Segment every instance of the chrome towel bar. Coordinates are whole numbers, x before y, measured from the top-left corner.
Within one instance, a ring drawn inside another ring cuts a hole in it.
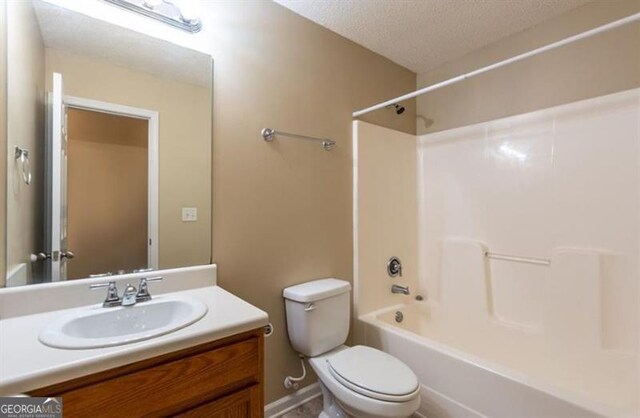
[[[498,253],[494,253],[486,251],[484,254],[486,258],[500,260],[515,262],[525,263],[538,265],[551,266],[551,260],[547,259],[531,257],[516,256]]]
[[[272,142],[277,135],[290,137],[295,138],[321,142],[321,144],[324,150],[329,151],[335,147],[336,143],[335,141],[325,138],[321,138],[303,135],[291,133],[280,131],[270,128],[265,128],[261,130],[261,135],[266,142]]]

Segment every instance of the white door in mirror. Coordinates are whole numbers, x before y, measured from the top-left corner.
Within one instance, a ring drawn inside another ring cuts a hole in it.
[[[67,118],[64,97],[62,74],[53,72],[52,89],[47,100],[49,117],[48,118],[47,140],[48,180],[47,191],[45,195],[46,206],[45,227],[45,253],[49,255],[46,261],[45,277],[50,277],[52,281],[66,280],[67,244],[67,169],[67,130],[66,126]]]
[[[167,334],[188,326],[204,317],[208,309],[204,303],[194,299],[163,298],[159,297],[151,301],[128,307],[104,308],[100,305],[77,309],[48,325],[39,335],[40,342],[51,347],[69,349],[85,349],[115,346],[137,342]]]

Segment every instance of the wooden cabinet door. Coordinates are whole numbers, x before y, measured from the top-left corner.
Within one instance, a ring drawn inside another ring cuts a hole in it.
[[[126,418],[145,417],[168,417],[186,413],[190,416],[237,418],[242,417],[263,418],[264,340],[262,328],[120,367],[29,392],[30,396],[62,396],[64,401],[64,416],[68,418],[100,417],[111,418],[115,416]]]
[[[150,416],[170,416],[216,398],[223,394],[234,392],[260,382],[258,375],[260,368],[259,339],[252,338],[237,343],[224,346],[210,351],[176,360],[67,392],[61,394],[64,402],[64,415],[71,417],[112,417],[115,411],[126,411],[127,418]]]
[[[259,385],[255,385],[217,400],[204,404],[176,416],[182,418],[263,418],[262,392],[262,387]]]

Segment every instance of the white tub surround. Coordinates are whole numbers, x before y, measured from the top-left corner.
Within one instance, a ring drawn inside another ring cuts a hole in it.
[[[163,282],[150,284],[150,291],[155,300],[174,298],[195,299],[205,304],[209,310],[202,319],[186,327],[165,335],[135,343],[105,348],[74,350],[51,348],[38,341],[38,335],[48,324],[78,309],[83,305],[100,305],[107,290],[93,291],[88,290],[89,284],[115,280],[121,287],[129,281],[136,286],[138,277],[150,276],[149,273],[94,279],[86,279],[53,284],[35,285],[0,291],[0,303],[2,315],[0,322],[0,352],[2,356],[0,363],[0,396],[21,393],[103,371],[265,326],[269,323],[267,314],[216,285],[216,266],[212,265],[153,272],[154,276],[164,276]],[[50,309],[44,310],[42,305]]]
[[[640,413],[639,281],[640,227],[640,88],[524,114],[416,137],[359,122],[355,123],[354,159],[355,290],[356,340],[394,355],[414,369],[422,385],[423,406],[421,412],[430,417],[446,416],[535,417],[597,416],[638,417]],[[393,254],[409,261],[403,278],[389,278],[384,271],[384,262]],[[406,208],[409,196],[397,201],[390,192],[394,184],[413,185],[417,209]],[[391,294],[392,284],[409,285],[411,296]],[[397,161],[414,158],[416,171],[401,171]],[[403,234],[385,233],[391,225]]]

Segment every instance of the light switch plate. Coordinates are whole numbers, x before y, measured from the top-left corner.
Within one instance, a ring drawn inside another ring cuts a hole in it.
[[[182,208],[182,221],[185,222],[193,222],[197,221],[197,208]]]

